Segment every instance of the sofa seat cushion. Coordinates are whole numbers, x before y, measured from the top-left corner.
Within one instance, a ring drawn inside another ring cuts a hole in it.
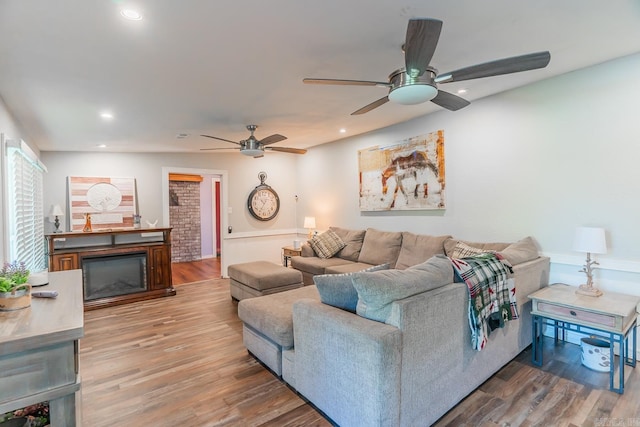
[[[292,308],[295,301],[306,298],[320,301],[320,297],[315,286],[306,286],[304,287],[279,293],[242,300],[238,304],[238,315],[241,320],[283,348],[292,348],[294,343],[293,332]]]
[[[357,262],[373,265],[378,265],[388,263],[391,268],[395,268],[396,262],[401,249],[402,239],[402,232],[388,232],[380,231],[375,229],[369,228],[366,232],[361,252]]]
[[[300,272],[296,270],[287,268],[277,264],[265,261],[256,261],[252,262],[236,264],[228,266],[228,274],[230,278],[255,290],[263,291],[289,285],[294,285],[302,283],[302,276]]]
[[[358,262],[353,263],[345,264],[327,267],[325,270],[325,274],[341,274],[352,273],[362,271],[370,268],[374,265]],[[386,265],[389,269],[389,264],[383,264]]]
[[[293,268],[313,275],[321,274],[325,274],[325,269],[328,267],[349,264],[353,262],[344,259],[335,257],[326,259],[315,257],[310,257],[296,256],[291,258],[291,264]]]
[[[398,269],[405,269],[411,266],[419,264],[424,262],[436,255],[445,253],[444,246],[444,242],[452,236],[441,236],[419,235],[409,232],[402,232],[402,244],[395,268]]]
[[[358,294],[358,300],[356,310],[357,314],[368,319],[385,322],[389,319],[393,302],[449,284],[453,281],[453,268],[449,259],[443,255],[438,255],[421,264],[405,270],[386,270],[371,272],[353,273],[352,282]]]
[[[336,227],[330,227],[329,229],[337,234],[345,244],[345,247],[338,252],[336,256],[348,260],[356,262],[358,260],[365,236],[365,230],[352,230]]]
[[[347,272],[343,274],[332,274],[316,275],[313,279],[318,291],[320,295],[321,302],[339,308],[355,313],[358,300],[358,295],[352,283],[352,272]],[[369,266],[364,264],[354,263],[346,266],[358,266],[363,268],[354,271],[365,271],[370,272],[374,271],[385,270],[389,268],[389,264],[384,264],[376,266]]]

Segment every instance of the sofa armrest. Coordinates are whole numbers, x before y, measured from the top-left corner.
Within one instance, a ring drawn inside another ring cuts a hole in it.
[[[316,301],[306,299],[297,301],[293,307],[295,355],[295,374],[297,390],[339,425],[361,426],[374,425],[397,425],[400,417],[400,378],[402,333],[395,327],[363,318],[354,314]]]
[[[301,245],[301,256],[306,257],[312,257],[316,256],[314,251],[312,247],[306,242],[305,243]]]

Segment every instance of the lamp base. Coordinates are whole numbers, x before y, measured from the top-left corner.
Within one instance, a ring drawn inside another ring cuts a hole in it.
[[[593,297],[598,297],[603,295],[603,292],[596,288],[585,285],[580,285],[578,289],[575,292],[576,294],[588,296]]]

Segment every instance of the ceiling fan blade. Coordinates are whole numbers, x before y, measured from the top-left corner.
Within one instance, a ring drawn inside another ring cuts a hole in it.
[[[506,58],[463,68],[447,73],[441,74],[435,78],[435,83],[446,83],[487,77],[513,73],[542,68],[546,67],[550,60],[550,53],[547,51]]]
[[[308,151],[306,149],[302,149],[283,147],[266,147],[264,148],[273,151],[283,152],[297,154],[304,154]]]
[[[237,142],[229,140],[222,138],[217,137],[208,135],[201,135],[199,136],[206,137],[223,141],[239,145],[242,145],[238,142]]]
[[[308,78],[303,79],[303,83],[308,84],[314,84],[337,85],[345,85],[368,86],[373,86],[388,87],[391,85],[387,82],[379,82],[373,81],[355,80],[333,79],[324,79]]]
[[[407,74],[412,77],[416,77],[421,76],[429,65],[435,51],[440,36],[442,25],[442,21],[434,19],[411,19],[408,24],[404,48],[405,52],[405,69]]]
[[[279,134],[273,134],[259,141],[259,143],[263,145],[267,145],[279,142],[287,139],[288,138],[284,136]]]
[[[350,114],[352,115],[360,115],[368,112],[388,102],[388,96],[379,99],[357,110]]]
[[[237,150],[237,148],[233,148],[229,147],[230,148],[201,148],[200,151],[204,151],[221,150]]]
[[[469,105],[470,102],[456,95],[440,90],[439,90],[437,96],[430,101],[442,107],[452,111],[456,111]]]

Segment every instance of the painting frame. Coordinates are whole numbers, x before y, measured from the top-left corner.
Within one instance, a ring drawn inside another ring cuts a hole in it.
[[[70,222],[70,230],[74,232],[83,231],[86,223],[86,214],[91,214],[91,227],[92,231],[134,228],[134,215],[137,215],[136,180],[132,177],[102,177],[68,176],[68,198]]]
[[[388,146],[375,146],[358,150],[359,190],[359,203],[360,211],[442,210],[446,208],[445,189],[446,184],[445,175],[444,130],[440,130],[413,137]]]

